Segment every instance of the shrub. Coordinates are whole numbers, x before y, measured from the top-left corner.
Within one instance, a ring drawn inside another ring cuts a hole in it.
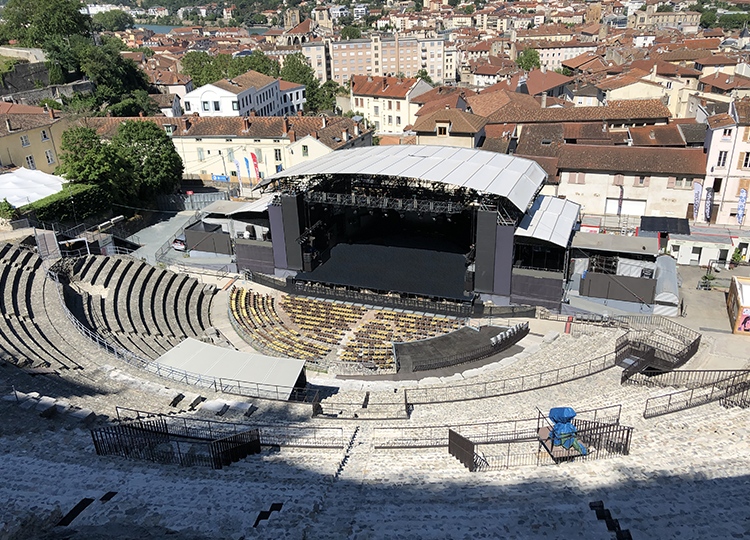
[[[63,189],[59,192],[24,206],[19,210],[25,214],[34,212],[39,221],[71,221],[75,219],[81,220],[98,215],[110,208],[112,204],[111,194],[103,187],[89,184],[63,184]]]

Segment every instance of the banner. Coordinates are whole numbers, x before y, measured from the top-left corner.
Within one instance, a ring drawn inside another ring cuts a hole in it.
[[[234,163],[235,165],[238,178],[240,196],[242,196],[242,191],[243,191],[242,187],[241,172],[241,168],[240,163],[238,159],[234,159]]]
[[[705,201],[705,220],[710,223],[711,218],[712,214],[713,196],[713,188],[708,188],[707,186],[706,190]]]
[[[740,191],[740,193],[737,210],[737,216],[738,224],[742,225],[743,220],[744,216],[747,197],[747,190],[743,188]]]
[[[620,216],[622,215],[622,210],[624,195],[624,189],[622,185],[619,186],[620,190],[620,193],[618,201],[618,208],[617,215]]]
[[[696,222],[698,217],[699,212],[702,189],[702,184],[698,183],[699,182],[694,182],[694,207],[693,218]]]
[[[255,153],[251,153],[251,156],[254,167],[255,175],[255,177],[258,183],[260,183],[260,174],[259,170],[257,157]]]
[[[245,162],[247,171],[250,184],[253,185],[253,176],[251,172],[249,159],[246,157],[244,158]]]

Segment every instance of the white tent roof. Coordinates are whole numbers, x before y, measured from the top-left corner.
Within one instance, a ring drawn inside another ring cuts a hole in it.
[[[676,260],[667,255],[662,255],[657,257],[653,276],[656,280],[655,295],[655,302],[660,304],[679,305],[679,289],[677,277]]]
[[[63,177],[48,174],[38,170],[31,170],[24,168],[19,168],[17,170],[0,175],[0,200],[6,198],[13,206],[18,207],[31,203],[58,192],[62,189]]]
[[[300,360],[245,353],[232,349],[225,348],[202,342],[192,338],[188,338],[160,357],[157,362],[174,368],[209,377],[228,379],[250,383],[258,384],[260,392],[264,395],[287,400],[305,364],[305,360]]]
[[[357,174],[411,178],[465,187],[478,191],[502,196],[508,199],[520,210],[525,211],[546,177],[544,170],[535,161],[503,154],[479,150],[441,146],[407,145],[365,147],[335,151],[322,157],[302,163],[267,178],[261,185],[266,185],[277,179],[322,174]]]
[[[551,196],[544,196],[536,199],[531,207],[522,219],[514,236],[529,237],[549,242],[562,247],[567,247],[573,227],[577,221],[580,209],[580,205],[571,201]]]

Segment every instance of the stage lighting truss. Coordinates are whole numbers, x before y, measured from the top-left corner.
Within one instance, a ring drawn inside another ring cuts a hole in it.
[[[333,193],[313,191],[304,194],[308,203],[320,203],[335,206],[342,206],[411,212],[416,212],[432,214],[458,214],[465,210],[466,206],[462,203],[449,201],[441,201],[411,198],[396,198],[380,196]]]

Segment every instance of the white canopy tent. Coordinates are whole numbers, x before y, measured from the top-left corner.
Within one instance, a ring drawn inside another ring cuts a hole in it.
[[[19,169],[0,175],[0,200],[4,198],[15,207],[26,205],[61,191],[64,178],[46,173],[38,170],[31,170],[24,168]]]

